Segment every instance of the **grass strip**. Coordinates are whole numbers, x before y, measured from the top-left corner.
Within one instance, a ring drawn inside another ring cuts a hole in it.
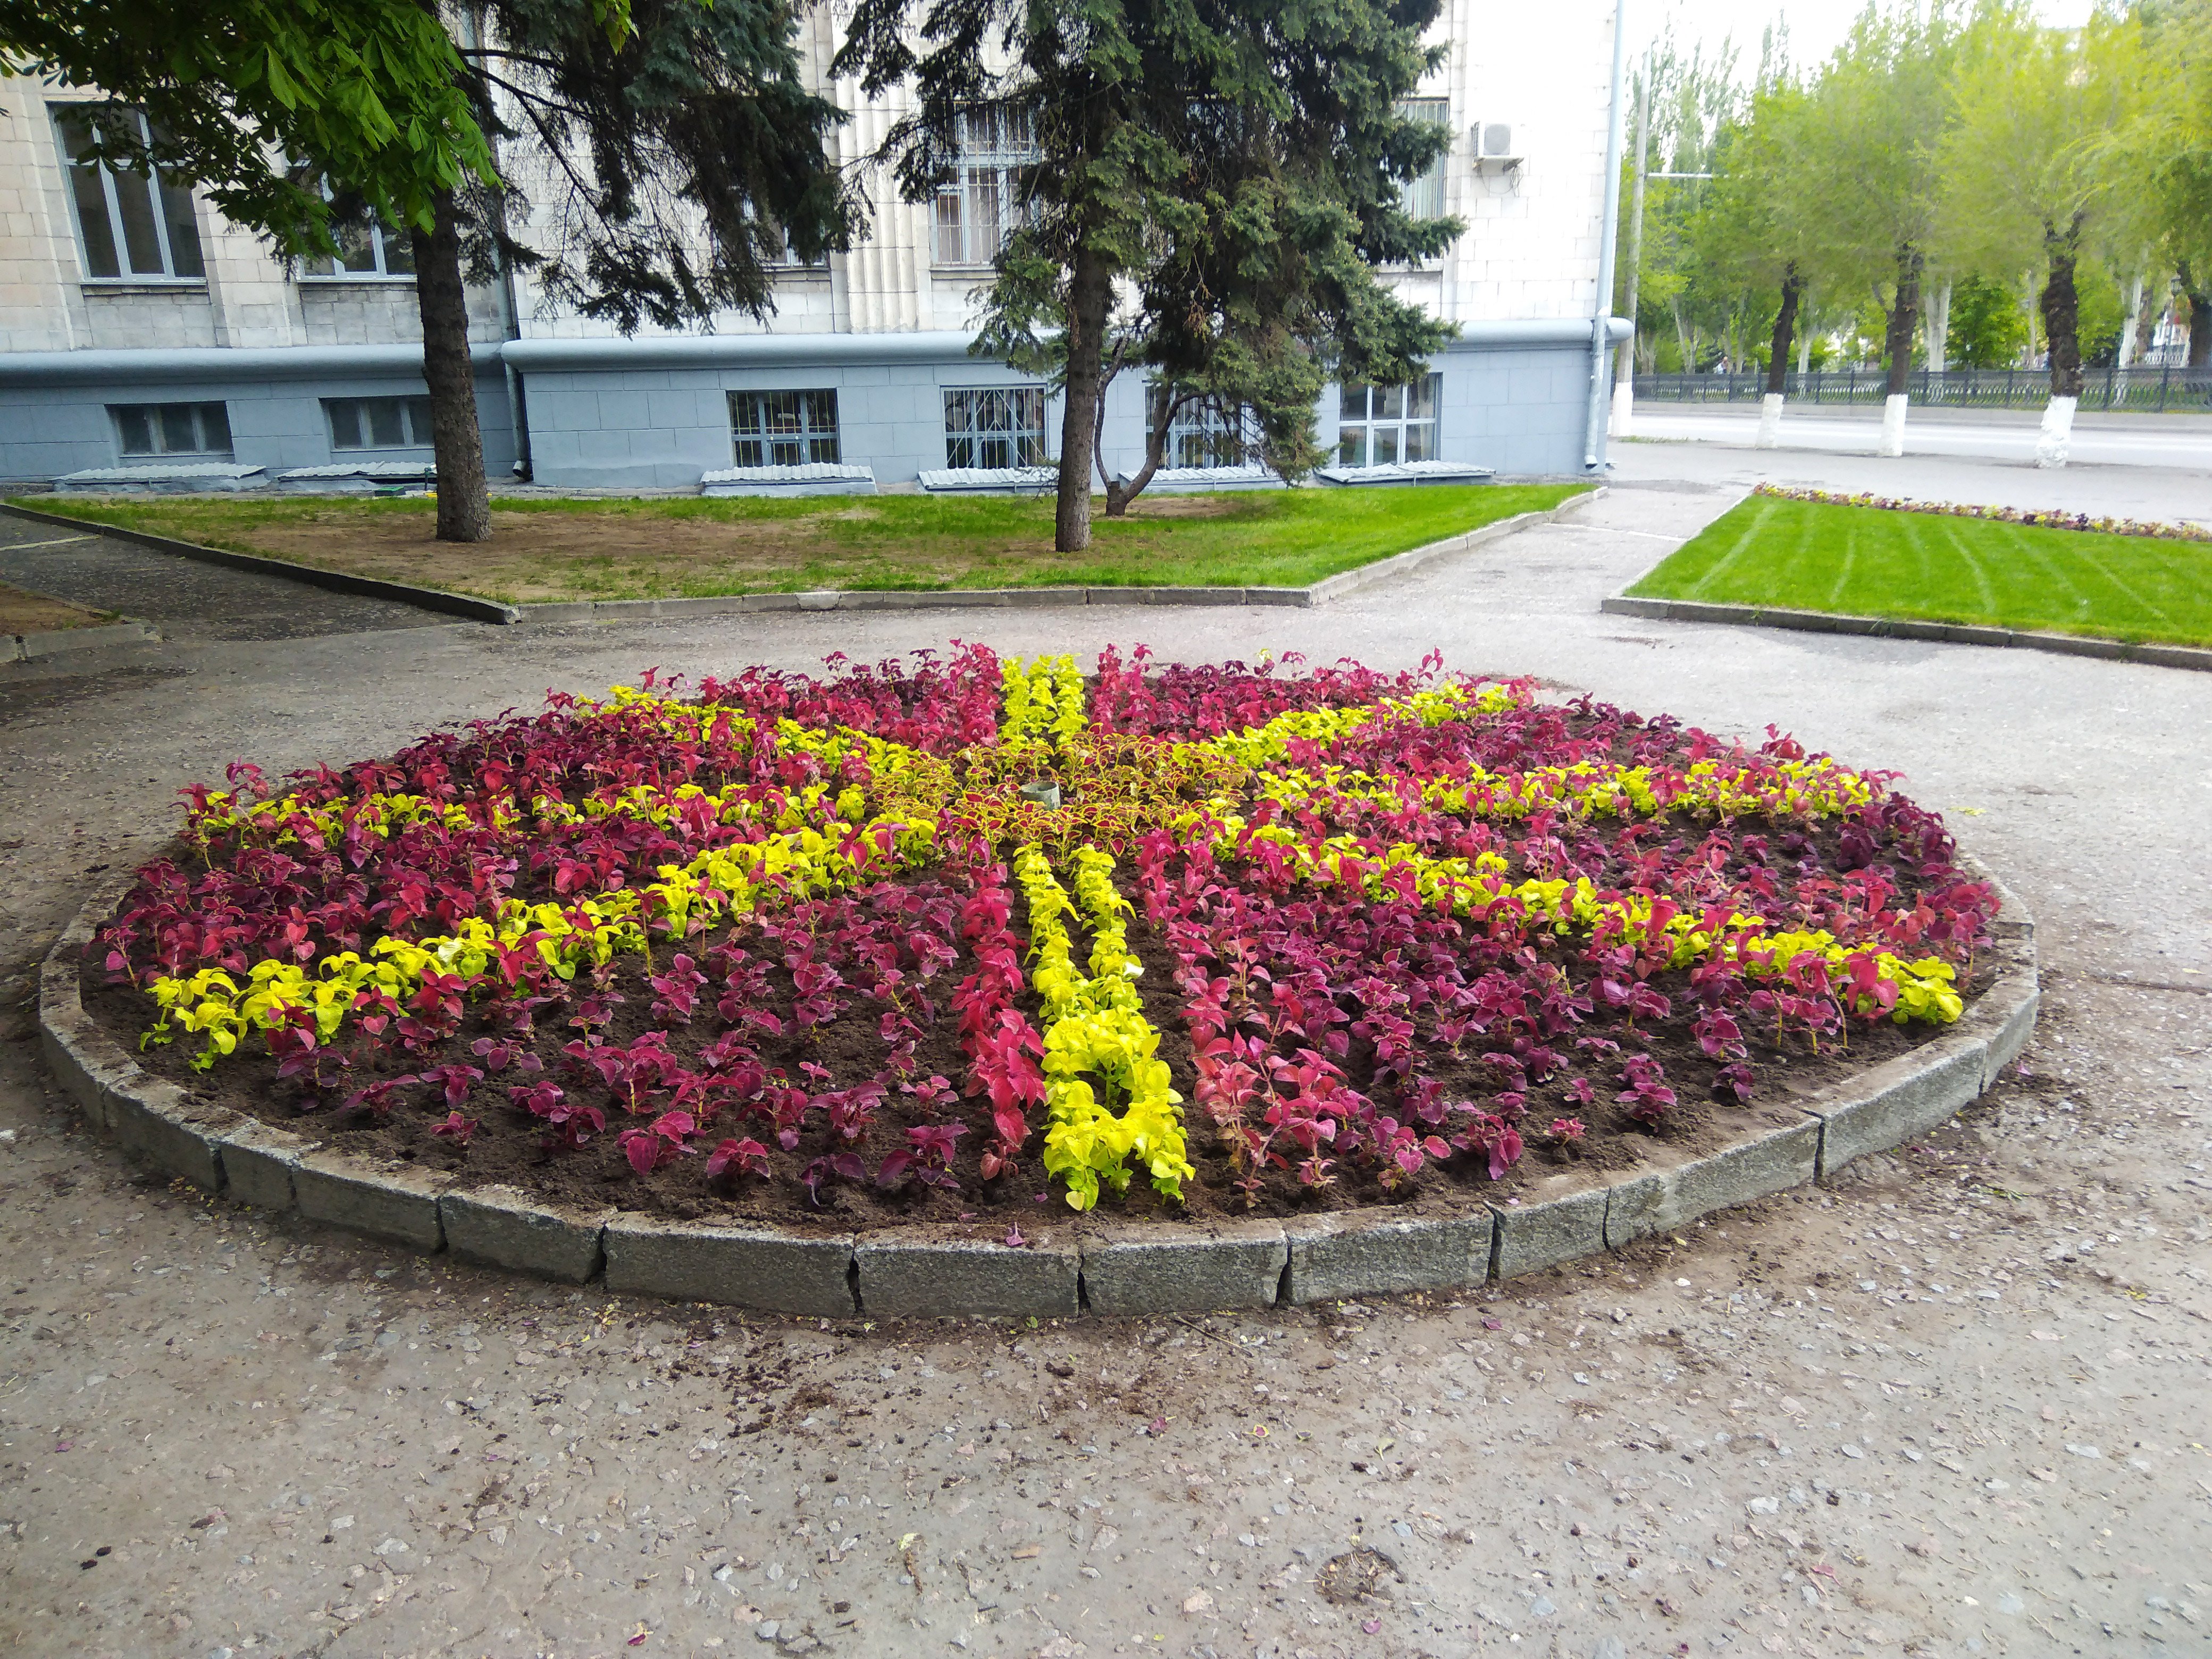
[[[1753,496],[1723,515],[1626,590],[1631,596],[2073,634],[2135,642],[2212,645],[2212,549],[2198,543],[2018,525],[2001,521]]]
[[[476,544],[439,544],[434,538],[434,503],[422,498],[340,500],[324,498],[23,498],[17,504],[217,548],[513,603],[689,597],[829,589],[936,590],[1046,586],[1299,586],[1525,512],[1549,510],[1589,487],[1574,484],[1302,489],[1140,499],[1125,519],[1095,518],[1093,547],[1080,555],[1054,552],[1051,498],[823,495],[811,498],[495,499],[491,541]]]

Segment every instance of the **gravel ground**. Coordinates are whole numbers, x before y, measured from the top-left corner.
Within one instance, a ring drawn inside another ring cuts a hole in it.
[[[261,592],[262,638],[193,635],[0,672],[0,1633],[26,1652],[190,1658],[651,1654],[1315,1656],[2189,1653],[2212,1643],[2212,676],[1972,648],[1623,622],[1594,606],[1729,502],[1727,490],[1648,479],[1576,524],[1539,528],[1328,611],[773,617],[597,629],[388,628],[300,589]],[[176,787],[243,753],[276,768],[380,752],[428,725],[678,665],[696,671],[906,649],[955,634],[1024,651],[1141,641],[1185,659],[1286,647],[1398,665],[1440,644],[1455,665],[1515,671],[1739,733],[1776,722],[1852,760],[1899,767],[2039,915],[2047,974],[2045,1025],[2019,1079],[1929,1140],[1808,1190],[1568,1269],[1456,1297],[1236,1316],[1055,1324],[826,1325],[543,1286],[269,1218],[142,1176],[70,1115],[38,1064],[27,1004],[37,961],[92,878],[157,841]],[[137,612],[164,621],[158,568]]]

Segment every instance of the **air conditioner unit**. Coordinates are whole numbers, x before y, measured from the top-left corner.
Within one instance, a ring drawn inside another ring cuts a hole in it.
[[[1514,144],[1514,129],[1510,124],[1500,122],[1478,123],[1471,131],[1472,145],[1478,168],[1484,171],[1503,171],[1520,167],[1522,159]]]

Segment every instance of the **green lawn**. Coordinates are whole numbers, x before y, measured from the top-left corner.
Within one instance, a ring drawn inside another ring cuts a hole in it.
[[[1753,497],[1732,509],[1628,589],[1630,595],[2079,634],[2135,641],[2212,645],[2212,544],[2027,526],[1935,514]]]
[[[830,589],[939,589],[1033,586],[1300,586],[1523,512],[1552,508],[1588,486],[1562,485],[1294,489],[1140,498],[1126,519],[1095,518],[1093,548],[1077,556],[1053,552],[1053,503],[1048,497],[819,496],[797,500],[495,498],[493,539],[477,545],[441,544],[433,538],[433,505],[424,499],[23,497],[18,504],[226,549],[517,603],[694,596]]]

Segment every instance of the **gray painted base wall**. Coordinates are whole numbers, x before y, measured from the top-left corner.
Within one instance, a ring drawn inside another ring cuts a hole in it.
[[[349,461],[432,461],[429,447],[335,451],[322,404],[327,398],[426,395],[421,372],[339,371],[305,379],[265,377],[251,372],[225,375],[218,365],[203,379],[139,378],[125,371],[112,379],[70,377],[67,382],[43,386],[12,377],[0,382],[0,479],[46,482],[72,471],[122,465],[110,405],[219,401],[226,404],[236,464],[267,467],[272,481],[280,470]],[[495,483],[508,479],[516,454],[503,371],[479,364],[477,374],[477,405],[488,473]]]
[[[502,355],[524,379],[537,483],[591,489],[696,489],[702,473],[734,464],[727,394],[742,390],[836,390],[843,461],[871,466],[880,485],[896,489],[945,464],[944,392],[1027,383],[1001,363],[968,356],[962,335],[791,335],[603,342],[510,342]],[[109,404],[221,400],[228,405],[236,462],[276,471],[348,459],[429,460],[428,448],[333,453],[320,401],[331,398],[421,394],[424,386],[410,351],[367,348],[314,352],[62,353],[0,356],[0,479],[40,481],[120,461]],[[1589,351],[1567,337],[1574,325],[1492,325],[1440,353],[1439,458],[1519,475],[1580,473],[1588,402]],[[488,471],[495,482],[508,477],[516,454],[499,347],[478,349],[477,390]],[[1133,473],[1143,464],[1144,382],[1129,374],[1109,387],[1104,451],[1109,471]],[[1316,410],[1324,441],[1335,432],[1337,401],[1332,386]],[[1060,404],[1047,406],[1047,447],[1058,453]]]

